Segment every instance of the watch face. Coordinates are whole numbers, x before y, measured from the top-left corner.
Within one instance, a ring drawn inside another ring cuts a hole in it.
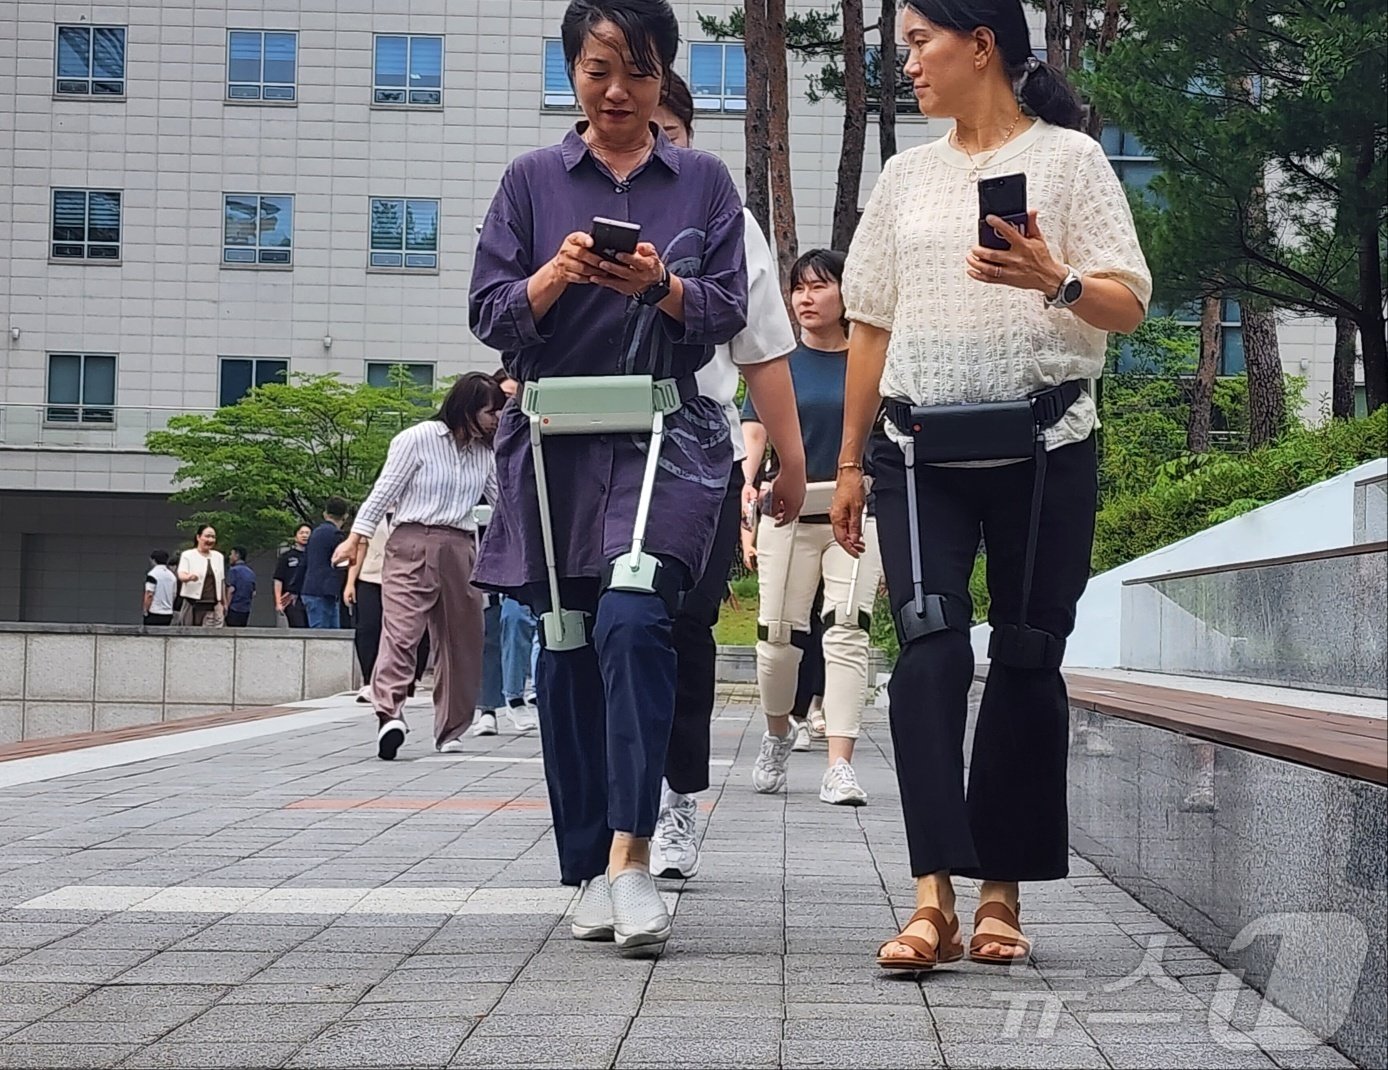
[[[1071,304],[1078,300],[1082,294],[1083,286],[1082,280],[1076,278],[1068,282],[1063,289],[1063,299],[1067,304]]]

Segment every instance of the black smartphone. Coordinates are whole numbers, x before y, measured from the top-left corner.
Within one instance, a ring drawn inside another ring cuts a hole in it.
[[[990,214],[999,217],[1026,234],[1028,215],[1025,174],[1018,173],[982,179],[978,183],[979,207],[979,242],[983,247],[997,249],[1007,249],[1011,244],[984,221]]]
[[[618,253],[634,253],[642,231],[639,224],[600,217],[594,217],[592,224],[591,236],[594,242],[593,251],[605,260],[616,261]]]

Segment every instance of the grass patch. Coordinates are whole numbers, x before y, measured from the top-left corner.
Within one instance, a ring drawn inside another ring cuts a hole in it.
[[[727,601],[722,604],[718,621],[715,631],[715,638],[718,645],[754,647],[757,641],[757,628],[758,602],[754,592],[751,598],[739,596],[737,608]]]

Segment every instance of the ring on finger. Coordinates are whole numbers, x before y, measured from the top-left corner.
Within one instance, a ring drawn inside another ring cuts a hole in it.
[[[993,273],[995,278],[1001,278],[1003,273],[1003,268],[1000,266],[995,266]]]

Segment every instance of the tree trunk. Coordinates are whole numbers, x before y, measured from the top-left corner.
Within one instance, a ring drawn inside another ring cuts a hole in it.
[[[845,105],[842,140],[832,227],[831,248],[847,252],[857,225],[867,122],[867,96],[863,0],[842,0]],[[895,96],[883,100],[883,110],[890,110]]]
[[[1334,419],[1352,419],[1355,411],[1355,366],[1357,358],[1358,327],[1348,316],[1336,316],[1335,324],[1336,334],[1333,371],[1331,414]]]
[[[766,5],[765,0],[747,0],[744,13],[744,46],[746,55],[747,107],[745,118],[746,163],[745,170],[746,205],[767,236],[771,236],[771,206],[769,184],[770,153],[769,92]]]
[[[897,13],[897,0],[882,0],[879,27],[880,34],[879,71],[879,95],[881,103],[879,111],[879,145],[882,167],[897,153],[896,122],[896,96],[898,73],[895,37]]]
[[[1359,296],[1361,313],[1358,319],[1364,372],[1367,412],[1372,413],[1388,401],[1388,339],[1385,335],[1384,298],[1377,205],[1374,210],[1360,214],[1357,230]],[[1375,143],[1367,138],[1356,162],[1356,175],[1363,188],[1367,188],[1375,165]]]
[[[1206,452],[1210,449],[1213,396],[1222,344],[1221,303],[1220,297],[1207,297],[1203,300],[1200,327],[1200,349],[1190,405],[1187,438],[1187,451],[1196,454]]]
[[[1067,68],[1066,46],[1068,38],[1065,28],[1067,24],[1066,10],[1067,6],[1064,0],[1044,0],[1045,20],[1044,32],[1047,52],[1047,59],[1050,64],[1062,69]]]
[[[1069,69],[1078,71],[1082,67],[1088,26],[1088,0],[1070,0],[1070,19],[1067,57]]]
[[[1105,0],[1104,13],[1095,50],[1097,55],[1101,57],[1110,50],[1117,37],[1123,0]],[[1103,129],[1103,117],[1100,111],[1092,102],[1088,102],[1086,121],[1086,131],[1092,138],[1099,139]]]
[[[1248,379],[1249,403],[1249,447],[1254,448],[1274,442],[1285,428],[1285,388],[1274,313],[1268,308],[1245,304],[1242,309],[1242,332]]]
[[[766,0],[766,33],[765,51],[768,58],[769,100],[770,187],[775,249],[777,253],[782,291],[788,307],[790,270],[798,256],[798,243],[790,162],[789,123],[789,82],[786,42],[786,0]]]

